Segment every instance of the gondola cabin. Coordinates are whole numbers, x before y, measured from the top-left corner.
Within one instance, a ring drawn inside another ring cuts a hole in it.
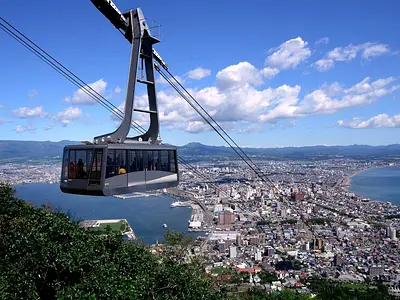
[[[60,189],[65,193],[102,196],[107,196],[119,194],[125,194],[133,192],[141,192],[160,189],[177,186],[179,182],[176,147],[167,145],[133,144],[106,144],[104,145],[69,145],[64,148]]]

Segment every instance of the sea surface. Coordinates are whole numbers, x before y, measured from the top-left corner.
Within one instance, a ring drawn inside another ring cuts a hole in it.
[[[351,182],[350,191],[359,195],[363,197],[368,198],[372,200],[379,200],[385,202],[390,202],[395,205],[400,205],[400,165],[395,167],[375,168],[364,171],[356,175],[351,178]]]
[[[126,199],[121,199],[113,197],[84,196],[80,195],[65,194],[60,191],[59,185],[55,184],[26,184],[24,185],[16,185],[16,196],[37,206],[44,204],[49,204],[56,209],[60,209],[64,213],[70,213],[75,220],[94,219],[127,219],[135,234],[139,238],[146,244],[153,244],[157,241],[162,242],[166,229],[161,225],[166,224],[170,230],[187,233],[188,225],[192,210],[192,207],[179,207],[171,208],[170,205],[175,199],[167,196],[155,196]],[[196,236],[202,235],[202,233],[190,233]]]

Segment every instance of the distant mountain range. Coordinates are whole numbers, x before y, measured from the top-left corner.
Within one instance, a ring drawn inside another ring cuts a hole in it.
[[[315,146],[293,147],[271,148],[242,148],[247,155],[254,157],[256,156],[271,159],[325,159],[335,157],[368,158],[368,159],[379,158],[396,158],[400,159],[400,144],[394,144],[385,146],[354,145],[346,146]],[[24,141],[0,140],[0,161],[13,161],[18,162],[31,160],[35,161],[50,160],[60,160],[62,155],[63,147],[70,144],[79,144],[81,142],[64,140],[59,142],[41,141]],[[237,157],[237,155],[230,147],[220,146],[211,146],[198,143],[188,143],[190,144],[178,147],[178,152],[181,156],[190,158],[213,157]]]
[[[80,144],[80,142],[76,142],[64,140],[59,142],[41,141],[24,141],[4,140],[0,140],[0,161],[7,161],[22,162],[30,160],[36,161],[51,160],[61,160],[64,146],[71,144]]]
[[[400,144],[392,144],[394,145],[378,146],[360,145],[338,146],[322,146],[318,145],[314,146],[292,147],[270,148],[242,148],[245,153],[250,156],[258,156],[273,159],[323,159],[335,157],[368,158],[381,158],[383,157],[392,158],[396,157],[400,159]],[[187,156],[238,156],[230,147],[220,146],[210,146],[199,143],[190,143],[182,147],[178,147],[180,155]]]

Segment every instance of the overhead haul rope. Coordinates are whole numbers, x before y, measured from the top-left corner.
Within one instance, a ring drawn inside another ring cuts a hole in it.
[[[0,19],[4,22],[24,38],[29,42],[29,43],[25,41],[19,36],[14,32],[2,24],[0,22],[0,28],[17,41],[37,56],[43,61],[59,73],[68,80],[72,82],[75,86],[79,87],[83,84],[85,87],[85,92],[90,93],[89,95],[93,97],[95,93],[95,95],[100,98],[98,102],[107,109],[113,109],[110,107],[116,107],[104,97],[91,87],[58,61],[30,39],[8,22],[4,18],[0,17]],[[33,45],[45,54],[44,55],[29,44],[30,42]],[[133,121],[134,127],[138,127],[139,124]],[[117,113],[119,113],[123,118],[123,114],[119,109]],[[43,56],[45,55],[52,59],[50,60]],[[88,92],[86,88],[90,90]]]
[[[200,108],[216,125],[228,138],[240,151],[253,165],[259,171],[257,172],[261,173],[273,186],[274,184],[253,161],[243,150],[231,137],[219,124],[201,105],[177,79],[173,76],[169,70],[164,68],[165,70],[169,75],[183,90]],[[206,119],[202,114],[200,114],[207,123],[209,123]],[[229,146],[233,149],[235,148],[227,142]],[[185,99],[188,103],[188,100],[185,96]],[[158,70],[160,74],[161,74],[159,70]]]
[[[82,89],[93,98],[96,94],[97,98],[95,100],[108,110],[112,110],[122,119],[124,114],[103,96],[87,84],[72,72],[30,39],[3,18],[1,16],[0,19],[17,32],[54,61],[58,65],[62,67],[65,71],[62,70],[52,62],[47,59],[39,52],[2,24],[0,24],[1,29],[26,47],[32,52],[41,58],[46,59],[43,61],[53,67],[55,67],[59,73],[70,81],[75,85],[79,87],[83,84],[85,87]],[[157,67],[157,70],[164,78],[196,111],[220,136],[254,172],[259,177],[266,183],[265,177],[273,187],[273,183],[241,148],[229,135],[212,117],[171,73],[167,69],[166,71],[171,77],[207,115],[217,126],[235,145],[243,154],[258,170],[256,170],[249,163],[227,140],[195,106],[185,96],[174,83],[172,83],[166,75],[162,73],[161,69]],[[132,127],[142,134],[146,131],[140,124],[133,120],[131,126]],[[65,72],[67,72],[72,75],[75,78],[73,78]],[[90,91],[86,91],[87,87]]]
[[[58,61],[30,39],[4,19],[1,16],[0,19],[8,25],[19,34],[25,38],[28,42],[25,41],[14,32],[2,24],[0,22],[0,28],[10,36],[34,54],[41,60],[47,64],[69,81],[79,88],[80,88],[89,96],[99,103],[110,112],[122,120],[123,116],[123,113],[120,109],[110,102],[71,71]],[[180,162],[206,182],[210,183],[211,186],[222,193],[226,194],[225,190],[222,190],[208,178],[188,162],[178,155]],[[131,128],[135,129],[139,134],[143,134],[145,130],[142,126],[133,120],[132,121]],[[41,51],[44,55],[32,46],[28,43],[31,43]],[[47,58],[49,56],[51,60]]]
[[[223,131],[235,144],[248,159],[249,161],[253,163],[258,170],[257,170],[245,159],[241,153],[239,153],[235,147],[231,145],[231,144],[221,133],[199,110],[184,94],[168,77],[159,67],[155,69],[160,73],[160,74],[175,90],[191,107],[195,110],[220,137],[233,149],[236,153],[248,166],[262,181],[270,183],[274,186],[273,182],[267,177],[263,174],[261,170],[244,152],[229,136],[219,125],[201,106],[192,96],[194,100],[207,114]],[[180,84],[171,74],[170,76],[176,81]],[[189,95],[191,94],[186,91]],[[170,75],[169,71],[167,71]],[[260,171],[262,174],[261,176]],[[267,180],[264,179],[267,178]]]

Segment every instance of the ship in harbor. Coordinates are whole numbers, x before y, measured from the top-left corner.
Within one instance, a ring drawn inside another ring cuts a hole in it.
[[[186,207],[190,206],[190,201],[176,201],[172,203],[171,202],[171,207]]]

